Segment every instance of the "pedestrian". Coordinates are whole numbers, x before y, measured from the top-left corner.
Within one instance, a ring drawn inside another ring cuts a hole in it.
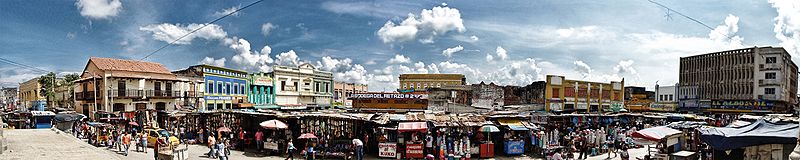
[[[236,148],[234,149],[239,149],[243,151],[244,149],[244,144],[246,131],[245,133],[244,129],[240,129],[240,131],[238,135],[238,139],[237,141]]]
[[[257,152],[261,152],[261,150],[263,147],[263,133],[261,129],[260,129],[256,132],[255,137],[257,148]]]
[[[227,154],[226,150],[225,143],[221,142],[223,141],[222,139],[218,141],[216,145],[216,149],[218,154],[219,159],[222,160],[227,160]],[[227,141],[226,139],[225,141]]]
[[[123,145],[125,156],[129,155],[128,154],[129,148],[131,141],[131,135],[129,134],[125,134],[122,139]]]
[[[163,138],[157,138],[154,144],[154,159],[157,160],[158,160],[159,150],[165,143]]]
[[[121,141],[122,143],[122,136],[124,136],[124,132],[118,129],[116,133],[116,136],[115,143],[117,147],[117,149],[121,152],[123,148]]]
[[[289,139],[287,145],[287,158],[284,160],[290,160],[288,159],[294,160],[293,157],[293,153],[295,153],[296,149],[292,142],[292,139]]]
[[[307,144],[308,147],[307,148],[305,154],[307,155],[305,155],[307,160],[314,160],[315,158],[314,150],[313,145],[309,145]]]
[[[142,149],[145,154],[147,153],[147,137],[145,133],[142,133],[140,138],[141,145],[143,149]]]
[[[619,154],[621,159],[622,160],[629,160],[629,156],[628,149],[627,147],[622,147],[622,148]]]
[[[209,148],[210,149],[208,153],[207,153],[209,158],[216,159],[216,153],[215,146],[216,142],[214,137],[212,136],[214,135],[209,135],[208,139],[208,143],[207,144]]]
[[[353,144],[353,145],[355,148],[355,152],[356,160],[363,160],[363,145],[364,145],[362,141],[356,138],[352,140]]]

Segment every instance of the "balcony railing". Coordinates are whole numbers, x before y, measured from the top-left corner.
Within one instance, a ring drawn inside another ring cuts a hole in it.
[[[181,92],[180,91],[176,91],[158,90],[145,90],[145,93],[147,97],[158,98],[177,98],[181,96]]]
[[[75,99],[78,100],[94,100],[95,98],[95,92],[93,91],[86,91],[82,92],[76,92]]]
[[[184,92],[183,91],[183,95],[182,97],[186,98],[190,98],[203,97],[204,96],[204,92],[188,91]]]
[[[109,90],[109,97],[118,98],[139,98],[143,97],[143,92],[142,90],[138,90],[130,89],[128,90]]]

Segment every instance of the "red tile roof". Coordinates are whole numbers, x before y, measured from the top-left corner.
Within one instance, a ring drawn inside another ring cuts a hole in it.
[[[169,70],[159,63],[140,61],[132,60],[128,60],[108,58],[102,58],[92,57],[89,62],[93,62],[100,70],[109,71],[121,71],[140,72],[147,73],[168,74],[173,74]]]

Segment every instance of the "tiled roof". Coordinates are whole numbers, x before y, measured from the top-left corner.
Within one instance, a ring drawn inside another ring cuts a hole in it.
[[[129,60],[118,59],[108,58],[101,58],[93,57],[89,59],[101,70],[110,71],[122,71],[139,72],[148,73],[169,74],[173,74],[169,70],[159,63],[141,61]]]

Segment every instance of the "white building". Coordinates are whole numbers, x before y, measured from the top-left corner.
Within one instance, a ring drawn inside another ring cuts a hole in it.
[[[309,107],[324,107],[331,106],[333,89],[333,73],[318,70],[311,64],[306,63],[297,67],[277,66],[273,66],[273,73],[276,86],[275,91],[275,103],[285,109],[288,107],[298,107],[302,108]]]
[[[678,87],[674,86],[662,86],[656,85],[655,88],[656,88],[656,92],[655,101],[658,102],[663,102],[668,103],[677,102],[679,97],[678,96]]]

